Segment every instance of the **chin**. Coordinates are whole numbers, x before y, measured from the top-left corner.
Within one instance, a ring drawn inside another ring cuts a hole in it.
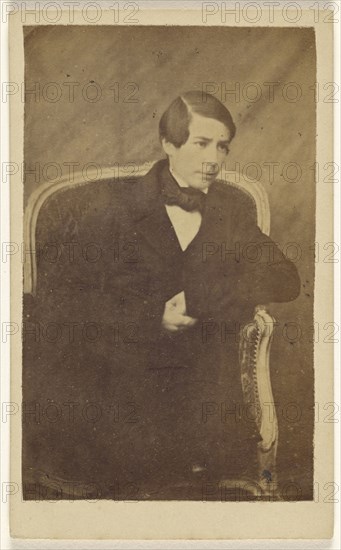
[[[198,181],[193,181],[189,183],[191,187],[199,190],[207,188],[210,184],[212,182],[206,181],[208,182]]]
[[[216,180],[217,176],[218,175],[213,175],[211,176],[205,176],[204,179],[201,175],[200,180],[200,182],[199,180],[196,187],[200,189],[204,189],[208,187]]]
[[[196,183],[190,184],[190,188],[191,187],[194,189],[203,191],[209,188],[212,182],[199,182],[201,183]]]

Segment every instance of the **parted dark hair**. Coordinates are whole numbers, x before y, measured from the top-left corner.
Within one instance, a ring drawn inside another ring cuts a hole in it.
[[[182,146],[187,140],[189,136],[189,125],[193,112],[207,118],[212,118],[224,124],[230,132],[230,141],[235,136],[236,128],[231,115],[227,108],[216,98],[210,94],[200,91],[188,91],[179,96],[174,100],[163,114],[159,123],[159,134],[160,140],[164,139],[178,148]]]

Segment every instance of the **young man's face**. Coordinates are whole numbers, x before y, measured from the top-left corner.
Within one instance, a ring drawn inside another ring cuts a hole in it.
[[[230,133],[224,124],[214,119],[204,117],[194,113],[191,121],[189,125],[189,136],[185,144],[177,149],[173,144],[163,141],[163,147],[167,155],[169,156],[170,166],[174,173],[184,180],[190,187],[201,189],[207,188],[216,178],[227,155],[230,138]]]

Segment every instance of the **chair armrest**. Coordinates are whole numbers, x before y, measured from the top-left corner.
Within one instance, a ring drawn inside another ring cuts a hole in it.
[[[253,321],[244,326],[241,332],[240,347],[240,356],[241,376],[245,405],[254,407],[255,420],[261,437],[260,447],[265,451],[269,450],[275,443],[278,437],[278,426],[271,384],[269,358],[275,320],[266,310],[265,306],[256,306],[255,313]]]
[[[254,319],[241,329],[241,334],[239,351],[240,355],[241,379],[245,405],[253,408],[253,414],[261,439],[258,444],[259,482],[264,495],[269,494],[270,486],[276,495],[277,487],[276,460],[278,440],[278,424],[270,378],[270,351],[273,335],[275,320],[267,311],[265,306],[260,305],[255,308]]]

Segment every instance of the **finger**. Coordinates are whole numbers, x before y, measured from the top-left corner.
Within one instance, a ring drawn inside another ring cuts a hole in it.
[[[179,328],[178,326],[173,324],[167,323],[168,324],[164,324],[163,328],[168,331],[171,332],[176,332],[180,329]]]
[[[181,320],[181,324],[184,326],[193,326],[197,321],[197,319],[187,316],[182,316]]]

